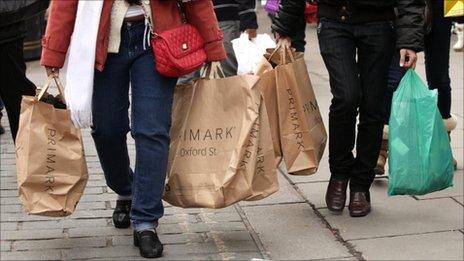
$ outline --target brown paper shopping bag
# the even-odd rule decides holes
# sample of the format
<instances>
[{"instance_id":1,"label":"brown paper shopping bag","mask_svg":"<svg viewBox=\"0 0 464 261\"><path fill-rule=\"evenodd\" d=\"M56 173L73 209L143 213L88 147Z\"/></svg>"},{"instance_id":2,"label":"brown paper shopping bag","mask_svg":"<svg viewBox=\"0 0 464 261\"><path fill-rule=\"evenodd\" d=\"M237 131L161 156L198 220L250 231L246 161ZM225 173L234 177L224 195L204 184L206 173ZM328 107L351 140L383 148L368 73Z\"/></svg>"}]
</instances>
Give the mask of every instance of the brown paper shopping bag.
<instances>
[{"instance_id":1,"label":"brown paper shopping bag","mask_svg":"<svg viewBox=\"0 0 464 261\"><path fill-rule=\"evenodd\" d=\"M259 63L254 72L254 74L260 76L260 80L259 85L265 104L268 116L274 149L275 154L276 158L276 167L279 166L282 159L282 152L280 142L279 119L277 108L277 97L276 82L275 71L270 63L263 57L262 61Z\"/></svg>"},{"instance_id":2,"label":"brown paper shopping bag","mask_svg":"<svg viewBox=\"0 0 464 261\"><path fill-rule=\"evenodd\" d=\"M53 80L57 85L60 95L56 97L63 98L63 89L57 76L50 76L41 91L36 97L24 96L22 100L19 127L16 142L17 181L21 201L27 213L48 216L66 216L73 213L77 204L83 193L88 179L87 165L86 164L81 133L72 123L69 113L66 109L56 109L51 104L40 102Z\"/></svg>"},{"instance_id":3,"label":"brown paper shopping bag","mask_svg":"<svg viewBox=\"0 0 464 261\"><path fill-rule=\"evenodd\" d=\"M259 80L257 76L246 75L224 78L217 78L218 68L211 65L206 72L207 78L198 80L193 86L176 88L173 109L173 116L171 132L171 145L168 169L168 177L164 197L167 202L173 205L183 207L195 207L218 208L225 207L244 199L271 193L269 189L261 193L256 192L253 182L255 173L261 169L257 165L267 163L258 163L258 155L269 155L270 148L272 158L270 162L274 161L271 143L259 152L260 114L261 102L260 94L256 85Z\"/></svg>"},{"instance_id":4,"label":"brown paper shopping bag","mask_svg":"<svg viewBox=\"0 0 464 261\"><path fill-rule=\"evenodd\" d=\"M291 51L289 47L281 46L274 50L279 57L279 64L275 68L277 98L279 121L280 140L284 159L288 173L296 175L309 175L315 173L317 170L325 148L327 140L327 134L322 119L319 108L310 80L304 59Z\"/></svg>"},{"instance_id":5,"label":"brown paper shopping bag","mask_svg":"<svg viewBox=\"0 0 464 261\"><path fill-rule=\"evenodd\" d=\"M269 118L265 103L262 98L259 111L259 118L255 128L256 131L250 133L249 144L250 146L257 146L258 149L250 150L249 158L256 157L255 170L253 174L252 185L252 195L245 200L250 201L256 201L265 198L279 190L276 162L280 161L281 157L276 156L274 149ZM260 85L264 82L259 81L258 85ZM259 139L257 143L252 141L256 141L256 139Z\"/></svg>"}]
</instances>

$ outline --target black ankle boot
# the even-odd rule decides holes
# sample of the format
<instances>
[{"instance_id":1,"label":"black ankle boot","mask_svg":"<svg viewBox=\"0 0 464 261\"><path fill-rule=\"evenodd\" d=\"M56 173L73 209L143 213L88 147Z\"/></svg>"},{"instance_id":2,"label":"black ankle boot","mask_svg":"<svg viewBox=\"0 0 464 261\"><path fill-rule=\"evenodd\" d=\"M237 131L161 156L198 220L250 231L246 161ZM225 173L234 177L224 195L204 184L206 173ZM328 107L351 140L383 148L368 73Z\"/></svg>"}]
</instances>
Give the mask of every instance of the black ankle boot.
<instances>
[{"instance_id":1,"label":"black ankle boot","mask_svg":"<svg viewBox=\"0 0 464 261\"><path fill-rule=\"evenodd\" d=\"M113 222L115 227L118 228L128 228L130 225L130 214L132 201L130 200L117 200L115 210L114 208L113 217Z\"/></svg>"},{"instance_id":2,"label":"black ankle boot","mask_svg":"<svg viewBox=\"0 0 464 261\"><path fill-rule=\"evenodd\" d=\"M140 256L147 258L157 258L162 256L163 250L163 246L155 232L148 230L139 232L134 231L134 246L138 247L140 252Z\"/></svg>"}]
</instances>

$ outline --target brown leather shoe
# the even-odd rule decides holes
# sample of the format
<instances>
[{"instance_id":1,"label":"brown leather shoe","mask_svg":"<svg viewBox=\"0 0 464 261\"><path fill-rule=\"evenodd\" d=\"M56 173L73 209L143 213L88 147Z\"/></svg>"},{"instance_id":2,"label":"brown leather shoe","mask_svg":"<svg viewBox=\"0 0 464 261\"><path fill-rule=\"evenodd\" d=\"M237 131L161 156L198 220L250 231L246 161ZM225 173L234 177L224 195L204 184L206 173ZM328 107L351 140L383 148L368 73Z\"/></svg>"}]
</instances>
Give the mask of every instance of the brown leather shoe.
<instances>
[{"instance_id":1,"label":"brown leather shoe","mask_svg":"<svg viewBox=\"0 0 464 261\"><path fill-rule=\"evenodd\" d=\"M331 180L329 183L326 194L326 203L329 210L336 213L341 213L343 210L345 206L346 200L346 193L348 182L349 181L345 181Z\"/></svg>"},{"instance_id":2,"label":"brown leather shoe","mask_svg":"<svg viewBox=\"0 0 464 261\"><path fill-rule=\"evenodd\" d=\"M374 170L375 174L378 175L384 175L385 173L385 166L387 161L388 153L388 140L382 140L382 143L381 148L377 162L377 164Z\"/></svg>"},{"instance_id":3,"label":"brown leather shoe","mask_svg":"<svg viewBox=\"0 0 464 261\"><path fill-rule=\"evenodd\" d=\"M353 217L362 217L368 215L371 211L371 205L367 197L368 197L366 192L350 192L350 201L348 209L349 207L350 216Z\"/></svg>"}]
</instances>

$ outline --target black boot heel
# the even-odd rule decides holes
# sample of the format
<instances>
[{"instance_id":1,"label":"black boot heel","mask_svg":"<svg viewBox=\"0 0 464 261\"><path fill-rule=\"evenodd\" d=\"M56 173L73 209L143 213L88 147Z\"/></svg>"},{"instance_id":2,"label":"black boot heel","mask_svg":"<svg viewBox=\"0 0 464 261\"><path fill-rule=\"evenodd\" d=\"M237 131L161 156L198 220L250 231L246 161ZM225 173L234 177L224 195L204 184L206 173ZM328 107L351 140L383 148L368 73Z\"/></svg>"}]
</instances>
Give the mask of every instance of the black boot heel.
<instances>
[{"instance_id":1,"label":"black boot heel","mask_svg":"<svg viewBox=\"0 0 464 261\"><path fill-rule=\"evenodd\" d=\"M155 232L148 230L139 232L134 231L134 246L138 247L141 256L147 258L157 258L162 256L163 250L163 246Z\"/></svg>"},{"instance_id":2,"label":"black boot heel","mask_svg":"<svg viewBox=\"0 0 464 261\"><path fill-rule=\"evenodd\" d=\"M114 210L112 218L113 218L114 227L122 229L130 227L130 214L132 201L130 200L117 200L115 209Z\"/></svg>"}]
</instances>

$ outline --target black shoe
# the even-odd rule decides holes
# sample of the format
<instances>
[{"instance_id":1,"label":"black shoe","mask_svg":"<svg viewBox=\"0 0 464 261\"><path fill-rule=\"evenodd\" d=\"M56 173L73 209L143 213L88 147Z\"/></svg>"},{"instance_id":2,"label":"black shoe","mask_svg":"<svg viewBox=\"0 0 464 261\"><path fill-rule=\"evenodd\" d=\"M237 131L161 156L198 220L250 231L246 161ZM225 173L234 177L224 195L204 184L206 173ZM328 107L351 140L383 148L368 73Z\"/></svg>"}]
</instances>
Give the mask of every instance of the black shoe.
<instances>
[{"instance_id":1,"label":"black shoe","mask_svg":"<svg viewBox=\"0 0 464 261\"><path fill-rule=\"evenodd\" d=\"M140 252L140 256L147 258L157 258L162 256L163 250L163 246L155 232L148 230L139 232L134 231L134 246L138 247Z\"/></svg>"},{"instance_id":2,"label":"black shoe","mask_svg":"<svg viewBox=\"0 0 464 261\"><path fill-rule=\"evenodd\" d=\"M118 228L128 228L130 225L130 214L132 201L130 200L117 200L115 210L114 208L113 217L113 222L115 227Z\"/></svg>"}]
</instances>

